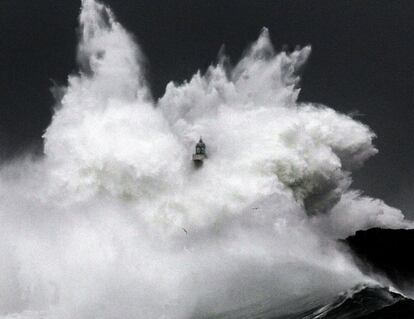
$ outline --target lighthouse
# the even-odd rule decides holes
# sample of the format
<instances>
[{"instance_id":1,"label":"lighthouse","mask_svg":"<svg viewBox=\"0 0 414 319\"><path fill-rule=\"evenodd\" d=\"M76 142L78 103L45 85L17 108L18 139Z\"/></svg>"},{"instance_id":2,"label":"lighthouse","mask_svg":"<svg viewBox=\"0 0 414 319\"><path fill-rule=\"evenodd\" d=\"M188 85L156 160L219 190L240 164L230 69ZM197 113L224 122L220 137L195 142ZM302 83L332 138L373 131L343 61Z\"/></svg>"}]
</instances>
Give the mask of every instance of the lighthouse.
<instances>
[{"instance_id":1,"label":"lighthouse","mask_svg":"<svg viewBox=\"0 0 414 319\"><path fill-rule=\"evenodd\" d=\"M201 166L205 158L207 158L206 153L206 146L201 137L198 143L196 144L195 148L195 152L192 157L193 161L196 166Z\"/></svg>"}]
</instances>

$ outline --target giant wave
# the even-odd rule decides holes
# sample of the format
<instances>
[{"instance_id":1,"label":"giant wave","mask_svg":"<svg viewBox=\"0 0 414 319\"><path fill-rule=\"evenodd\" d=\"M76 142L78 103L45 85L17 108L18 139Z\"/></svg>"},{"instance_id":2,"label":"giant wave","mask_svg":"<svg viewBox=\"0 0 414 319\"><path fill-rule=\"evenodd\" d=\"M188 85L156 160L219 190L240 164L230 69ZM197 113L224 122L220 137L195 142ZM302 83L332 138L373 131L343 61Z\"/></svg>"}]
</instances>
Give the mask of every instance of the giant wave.
<instances>
[{"instance_id":1,"label":"giant wave","mask_svg":"<svg viewBox=\"0 0 414 319\"><path fill-rule=\"evenodd\" d=\"M372 142L375 136L367 126L326 106L298 102L300 70L312 50L309 46L289 53L275 51L266 27L236 65L231 67L221 59L204 73L198 72L185 83L168 83L163 97L154 101L146 81L144 53L106 5L93 0L83 0L79 19L80 33L77 58L79 70L68 77L68 85L61 88L62 97L57 100L53 118L44 135L44 156L39 159L24 158L2 165L0 174L0 316L7 318L201 318L239 310L252 305L268 305L275 316L308 310L310 305L325 305L335 296L358 285L378 285L377 281L362 273L336 239L352 235L357 230L378 226L397 228L412 227L398 209L390 207L380 200L370 198L351 188L351 173L377 152ZM191 162L192 148L201 134L208 145L209 157L202 169L195 170Z\"/></svg>"}]
</instances>

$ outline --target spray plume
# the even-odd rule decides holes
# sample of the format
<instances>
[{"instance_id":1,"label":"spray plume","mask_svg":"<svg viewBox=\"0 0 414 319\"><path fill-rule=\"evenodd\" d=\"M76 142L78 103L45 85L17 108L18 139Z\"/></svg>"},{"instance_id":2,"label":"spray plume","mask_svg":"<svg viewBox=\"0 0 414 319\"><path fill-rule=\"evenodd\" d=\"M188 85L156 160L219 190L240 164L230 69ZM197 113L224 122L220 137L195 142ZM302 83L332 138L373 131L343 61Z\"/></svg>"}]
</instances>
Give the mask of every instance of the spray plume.
<instances>
[{"instance_id":1,"label":"spray plume","mask_svg":"<svg viewBox=\"0 0 414 319\"><path fill-rule=\"evenodd\" d=\"M372 143L374 135L366 125L324 106L297 102L299 80L298 71L312 51L307 47L288 53L275 51L271 43L268 30L264 29L235 67L228 69L221 63L211 66L203 75L199 72L184 84L168 83L164 97L154 102L145 82L145 58L131 36L117 21L109 8L93 0L83 0L80 18L80 38L78 50L79 74L69 76L68 85L44 136L45 157L37 161L21 160L1 167L0 176L0 315L5 318L196 318L262 303L288 311L291 302L306 299L307 304L322 300L356 284L371 280L360 273L336 243L336 239L373 226L411 227L399 210L350 190L352 169L360 166L377 151ZM195 170L190 160L194 145L201 134L207 143L209 157L202 169Z\"/></svg>"}]
</instances>

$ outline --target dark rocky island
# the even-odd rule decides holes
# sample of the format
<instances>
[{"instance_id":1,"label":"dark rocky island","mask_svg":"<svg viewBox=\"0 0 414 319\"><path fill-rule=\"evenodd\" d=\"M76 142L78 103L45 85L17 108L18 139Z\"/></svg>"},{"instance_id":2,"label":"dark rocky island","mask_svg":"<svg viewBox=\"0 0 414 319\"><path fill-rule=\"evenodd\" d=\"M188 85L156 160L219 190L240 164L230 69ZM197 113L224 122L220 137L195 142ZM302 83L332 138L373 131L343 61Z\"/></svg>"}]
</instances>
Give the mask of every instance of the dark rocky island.
<instances>
[{"instance_id":1,"label":"dark rocky island","mask_svg":"<svg viewBox=\"0 0 414 319\"><path fill-rule=\"evenodd\" d=\"M345 240L356 257L357 263L365 273L375 273L386 276L397 287L403 290L410 290L414 283L414 259L412 254L414 246L414 230L396 229L386 229L374 228L363 231L359 231L354 235Z\"/></svg>"}]
</instances>

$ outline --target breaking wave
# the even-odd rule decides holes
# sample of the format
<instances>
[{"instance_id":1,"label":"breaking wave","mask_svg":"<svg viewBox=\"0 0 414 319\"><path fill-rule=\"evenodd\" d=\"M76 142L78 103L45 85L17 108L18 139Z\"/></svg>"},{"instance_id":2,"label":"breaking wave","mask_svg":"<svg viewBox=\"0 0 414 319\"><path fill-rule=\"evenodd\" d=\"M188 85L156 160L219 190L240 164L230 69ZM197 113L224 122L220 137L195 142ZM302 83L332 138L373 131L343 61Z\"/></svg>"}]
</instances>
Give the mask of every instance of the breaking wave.
<instances>
[{"instance_id":1,"label":"breaking wave","mask_svg":"<svg viewBox=\"0 0 414 319\"><path fill-rule=\"evenodd\" d=\"M393 318L402 318L406 319L411 318L414 310L414 300L411 299L390 289L375 285L358 285L334 297L325 304L314 304L321 300L314 300L308 296L296 300L295 303L299 305L299 309L308 309L304 311L289 311L281 315L279 309L272 308L271 302L255 305L209 318L210 319L305 319L327 319L374 318L378 319Z\"/></svg>"},{"instance_id":2,"label":"breaking wave","mask_svg":"<svg viewBox=\"0 0 414 319\"><path fill-rule=\"evenodd\" d=\"M131 35L117 21L109 8L93 0L83 0L80 18L80 37L77 56L80 72L69 76L51 123L44 135L45 156L39 160L21 159L0 168L0 314L5 318L194 318L211 316L255 304L269 303L282 314L301 304L293 302L307 296L320 303L353 286L374 281L361 273L336 242L360 229L378 226L397 228L411 227L400 211L350 188L352 171L377 152L371 141L376 136L367 126L326 106L298 102L299 86L299 71L311 52L310 46L291 52L278 52L273 48L267 28L262 30L257 40L234 67L227 66L224 57L204 73L198 72L187 82L167 84L164 96L155 102L145 80L145 57ZM195 169L191 161L194 144L201 135L207 144L208 158L201 169Z\"/></svg>"}]
</instances>

